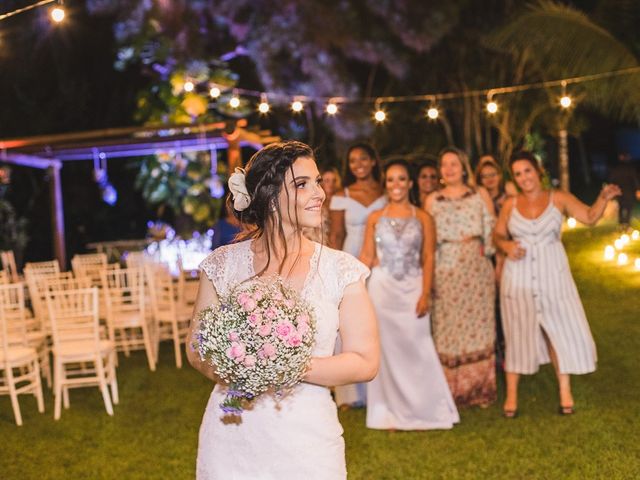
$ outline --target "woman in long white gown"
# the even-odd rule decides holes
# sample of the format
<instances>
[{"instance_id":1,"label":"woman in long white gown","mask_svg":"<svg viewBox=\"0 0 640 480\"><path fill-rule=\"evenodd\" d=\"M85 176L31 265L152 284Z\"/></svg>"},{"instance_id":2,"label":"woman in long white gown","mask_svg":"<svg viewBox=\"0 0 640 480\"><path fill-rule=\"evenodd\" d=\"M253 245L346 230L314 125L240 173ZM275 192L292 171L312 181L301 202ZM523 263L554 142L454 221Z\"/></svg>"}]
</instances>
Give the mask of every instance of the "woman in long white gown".
<instances>
[{"instance_id":1,"label":"woman in long white gown","mask_svg":"<svg viewBox=\"0 0 640 480\"><path fill-rule=\"evenodd\" d=\"M330 205L330 225L329 246L336 249L345 251L357 258L360 254L363 243L365 226L369 214L381 208L387 203L380 180L380 171L378 155L374 148L367 144L357 144L350 147L347 152L347 166L344 177L344 184L345 188L339 191L332 197ZM334 391L336 403L342 407L360 407L366 404L366 383L337 386ZM341 349L340 339L337 340L336 353Z\"/></svg>"},{"instance_id":2,"label":"woman in long white gown","mask_svg":"<svg viewBox=\"0 0 640 480\"><path fill-rule=\"evenodd\" d=\"M377 377L368 384L366 424L368 428L405 430L450 429L460 419L431 337L429 310L435 251L435 234L434 223L429 214L409 203L409 194L412 184L409 165L403 161L393 161L385 167L385 182L389 205L371 215L368 220L361 260L369 266L373 267L368 289L373 302L379 324L381 345L381 364Z\"/></svg>"},{"instance_id":3,"label":"woman in long white gown","mask_svg":"<svg viewBox=\"0 0 640 480\"><path fill-rule=\"evenodd\" d=\"M249 231L246 241L219 248L201 264L202 273L195 312L218 302L218 298L239 283L252 278L278 275L314 307L317 324L316 342L311 365L303 382L279 402L267 393L259 397L252 408L244 411L241 418L231 422L223 415L219 406L227 393L227 385L218 382L212 392L200 429L196 477L200 480L225 479L233 480L346 479L344 443L335 405L330 395L329 386L370 380L377 373L379 349L375 316L363 282L369 270L350 255L320 245L302 236L303 229L319 227L324 196L312 150L301 142L284 142L270 145L255 154L248 164L246 174L236 176L232 190L234 197L234 213ZM195 350L188 349L189 362L203 374L215 381L215 367L201 360ZM332 355L338 329L343 341L343 353ZM194 338L198 325L196 319L191 324L190 338Z\"/></svg>"}]
</instances>

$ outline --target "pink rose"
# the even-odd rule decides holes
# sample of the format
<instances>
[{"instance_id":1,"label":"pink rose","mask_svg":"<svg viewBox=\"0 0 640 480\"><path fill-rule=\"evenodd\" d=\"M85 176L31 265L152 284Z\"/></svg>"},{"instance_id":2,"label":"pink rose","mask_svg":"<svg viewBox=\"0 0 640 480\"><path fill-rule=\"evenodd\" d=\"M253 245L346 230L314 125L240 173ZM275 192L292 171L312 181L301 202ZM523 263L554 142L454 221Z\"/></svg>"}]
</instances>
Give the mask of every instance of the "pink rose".
<instances>
[{"instance_id":1,"label":"pink rose","mask_svg":"<svg viewBox=\"0 0 640 480\"><path fill-rule=\"evenodd\" d=\"M264 337L270 334L272 329L272 325L269 321L269 323L265 323L260 326L258 332L260 336Z\"/></svg>"},{"instance_id":2,"label":"pink rose","mask_svg":"<svg viewBox=\"0 0 640 480\"><path fill-rule=\"evenodd\" d=\"M248 293L244 292L240 292L236 298L237 301L242 307L250 297Z\"/></svg>"},{"instance_id":3,"label":"pink rose","mask_svg":"<svg viewBox=\"0 0 640 480\"><path fill-rule=\"evenodd\" d=\"M256 308L257 304L255 300L253 298L249 297L250 298L247 298L242 306L246 312L250 312Z\"/></svg>"},{"instance_id":4,"label":"pink rose","mask_svg":"<svg viewBox=\"0 0 640 480\"><path fill-rule=\"evenodd\" d=\"M281 322L276 325L276 333L280 339L286 339L288 336L292 334L294 330L294 326L289 322Z\"/></svg>"},{"instance_id":5,"label":"pink rose","mask_svg":"<svg viewBox=\"0 0 640 480\"><path fill-rule=\"evenodd\" d=\"M275 319L277 316L277 310L273 307L268 307L265 311L265 317L271 320Z\"/></svg>"},{"instance_id":6,"label":"pink rose","mask_svg":"<svg viewBox=\"0 0 640 480\"><path fill-rule=\"evenodd\" d=\"M254 367L256 363L256 357L253 355L247 355L244 359L243 363L245 367L250 368Z\"/></svg>"},{"instance_id":7,"label":"pink rose","mask_svg":"<svg viewBox=\"0 0 640 480\"><path fill-rule=\"evenodd\" d=\"M255 326L259 324L262 320L262 315L258 312L252 312L248 317L248 321L251 325Z\"/></svg>"},{"instance_id":8,"label":"pink rose","mask_svg":"<svg viewBox=\"0 0 640 480\"><path fill-rule=\"evenodd\" d=\"M292 333L288 338L287 342L289 345L293 347L297 347L302 343L302 339L299 333Z\"/></svg>"},{"instance_id":9,"label":"pink rose","mask_svg":"<svg viewBox=\"0 0 640 480\"><path fill-rule=\"evenodd\" d=\"M228 339L233 342L237 342L239 340L239 336L237 332L233 331L230 331L228 335Z\"/></svg>"},{"instance_id":10,"label":"pink rose","mask_svg":"<svg viewBox=\"0 0 640 480\"><path fill-rule=\"evenodd\" d=\"M243 360L245 356L246 350L245 345L239 342L233 342L229 348L227 349L226 354L228 358L233 359L239 362Z\"/></svg>"},{"instance_id":11,"label":"pink rose","mask_svg":"<svg viewBox=\"0 0 640 480\"><path fill-rule=\"evenodd\" d=\"M252 296L254 300L259 301L264 297L264 293L260 290L256 290L252 295Z\"/></svg>"},{"instance_id":12,"label":"pink rose","mask_svg":"<svg viewBox=\"0 0 640 480\"><path fill-rule=\"evenodd\" d=\"M260 350L259 349L258 356L262 359L270 359L275 357L276 355L276 348L270 343L265 343Z\"/></svg>"},{"instance_id":13,"label":"pink rose","mask_svg":"<svg viewBox=\"0 0 640 480\"><path fill-rule=\"evenodd\" d=\"M308 323L303 322L298 325L297 330L298 334L302 337L303 336L308 332L310 328Z\"/></svg>"}]
</instances>

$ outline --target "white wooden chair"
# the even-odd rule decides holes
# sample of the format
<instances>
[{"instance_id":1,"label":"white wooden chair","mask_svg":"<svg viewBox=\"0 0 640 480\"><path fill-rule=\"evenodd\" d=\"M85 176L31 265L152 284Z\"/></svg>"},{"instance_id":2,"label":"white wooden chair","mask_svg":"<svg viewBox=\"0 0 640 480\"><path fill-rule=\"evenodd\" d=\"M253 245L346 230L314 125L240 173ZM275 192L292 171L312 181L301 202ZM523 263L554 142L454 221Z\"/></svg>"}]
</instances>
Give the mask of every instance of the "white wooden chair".
<instances>
[{"instance_id":1,"label":"white wooden chair","mask_svg":"<svg viewBox=\"0 0 640 480\"><path fill-rule=\"evenodd\" d=\"M51 261L35 262L28 262L25 264L24 271L25 277L32 274L38 275L45 274L55 274L60 273L60 267L56 259Z\"/></svg>"},{"instance_id":2,"label":"white wooden chair","mask_svg":"<svg viewBox=\"0 0 640 480\"><path fill-rule=\"evenodd\" d=\"M38 354L35 348L29 346L25 321L18 321L15 317L15 305L24 305L24 286L20 283L14 284L0 285L0 394L8 394L10 397L16 423L22 426L22 418L18 398L18 394L32 393L36 398L39 413L44 413L44 404L40 374Z\"/></svg>"},{"instance_id":3,"label":"white wooden chair","mask_svg":"<svg viewBox=\"0 0 640 480\"><path fill-rule=\"evenodd\" d=\"M106 254L102 253L97 253L95 254L78 254L73 257L71 261L72 269L76 277L88 277L91 279L93 286L97 286L101 283L100 270L107 268L108 263Z\"/></svg>"},{"instance_id":4,"label":"white wooden chair","mask_svg":"<svg viewBox=\"0 0 640 480\"><path fill-rule=\"evenodd\" d=\"M59 420L62 406L69 408L69 389L93 386L98 386L101 392L107 413L113 415L113 404L118 404L119 398L115 367L116 356L114 344L111 340L101 338L98 315L98 289L94 287L85 289L48 291L47 296L47 305L52 328L54 365L54 419ZM91 363L95 367L91 370L84 369L78 370L76 365Z\"/></svg>"},{"instance_id":5,"label":"white wooden chair","mask_svg":"<svg viewBox=\"0 0 640 480\"><path fill-rule=\"evenodd\" d=\"M16 283L22 280L18 272L15 259L14 253L11 249L6 251L0 251L0 262L2 266L3 271L5 271L9 278L9 283Z\"/></svg>"},{"instance_id":6,"label":"white wooden chair","mask_svg":"<svg viewBox=\"0 0 640 480\"><path fill-rule=\"evenodd\" d=\"M69 280L74 278L72 272L54 272L43 270L32 271L25 268L25 275L26 279L34 315L34 321L36 328L40 328L49 335L50 331L49 316L46 301L47 283L53 280Z\"/></svg>"},{"instance_id":7,"label":"white wooden chair","mask_svg":"<svg viewBox=\"0 0 640 480\"><path fill-rule=\"evenodd\" d=\"M158 340L164 340L169 339L173 341L176 364L178 368L182 367L181 345L186 339L190 320L191 320L193 307L184 302L180 299L172 277L167 268L160 264L146 265L146 274L150 289L153 314L158 330Z\"/></svg>"},{"instance_id":8,"label":"white wooden chair","mask_svg":"<svg viewBox=\"0 0 640 480\"><path fill-rule=\"evenodd\" d=\"M144 270L136 267L116 270L102 270L102 276L103 294L105 299L107 324L110 338L114 340L117 349L124 352L128 357L130 350L145 349L150 370L155 372L156 364L155 340L156 333L153 323L146 313L147 309L145 294Z\"/></svg>"},{"instance_id":9,"label":"white wooden chair","mask_svg":"<svg viewBox=\"0 0 640 480\"><path fill-rule=\"evenodd\" d=\"M7 270L3 269L4 270L0 270L0 285L11 283L9 273L8 275Z\"/></svg>"}]
</instances>

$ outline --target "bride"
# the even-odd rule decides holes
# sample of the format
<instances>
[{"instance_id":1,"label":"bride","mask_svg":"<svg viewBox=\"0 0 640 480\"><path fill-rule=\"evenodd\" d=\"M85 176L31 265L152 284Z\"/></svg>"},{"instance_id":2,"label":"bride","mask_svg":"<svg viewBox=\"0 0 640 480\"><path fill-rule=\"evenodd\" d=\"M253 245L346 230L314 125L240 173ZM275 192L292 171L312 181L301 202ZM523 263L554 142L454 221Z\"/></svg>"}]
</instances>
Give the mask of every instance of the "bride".
<instances>
[{"instance_id":1,"label":"bride","mask_svg":"<svg viewBox=\"0 0 640 480\"><path fill-rule=\"evenodd\" d=\"M248 163L246 173L239 171L229 180L233 196L233 212L245 229L243 241L217 249L204 260L195 311L217 304L218 298L239 283L252 278L277 274L309 301L316 313L317 329L312 361L304 382L278 402L269 395L259 396L251 409L244 411L240 422L229 422L221 418L219 405L225 397L227 385L216 383L208 403L200 429L197 464L198 479L342 479L346 478L343 431L328 387L368 381L376 375L379 359L379 343L374 312L364 284L370 270L349 254L322 246L302 236L303 229L320 227L324 195L313 152L307 145L293 140L269 145L256 153ZM196 351L188 348L188 358L193 367L215 382L215 368L200 359ZM335 341L339 333L342 344L342 353L333 355ZM190 340L198 328L195 314L190 327Z\"/></svg>"}]
</instances>

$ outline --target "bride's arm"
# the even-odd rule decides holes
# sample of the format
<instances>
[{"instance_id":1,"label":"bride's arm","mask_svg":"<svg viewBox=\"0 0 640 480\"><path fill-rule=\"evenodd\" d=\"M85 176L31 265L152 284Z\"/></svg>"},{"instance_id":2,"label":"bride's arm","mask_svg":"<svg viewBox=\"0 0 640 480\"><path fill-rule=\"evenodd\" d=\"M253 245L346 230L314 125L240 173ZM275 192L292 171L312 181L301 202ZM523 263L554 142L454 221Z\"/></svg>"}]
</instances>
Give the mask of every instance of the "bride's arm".
<instances>
[{"instance_id":1,"label":"bride's arm","mask_svg":"<svg viewBox=\"0 0 640 480\"><path fill-rule=\"evenodd\" d=\"M343 297L339 307L340 323L340 332L342 344L342 353L328 357L313 357L310 369L305 378L306 382L324 386L336 386L369 381L374 378L378 371L380 347L375 314L363 280L345 286Z\"/></svg>"},{"instance_id":2,"label":"bride's arm","mask_svg":"<svg viewBox=\"0 0 640 480\"><path fill-rule=\"evenodd\" d=\"M207 362L202 361L197 350L192 347L195 342L195 335L199 329L198 313L209 306L214 306L218 304L218 296L212 283L205 274L201 274L199 282L197 297L194 307L194 312L190 324L187 338L186 351L187 359L192 366L201 373L212 380L217 381L213 366Z\"/></svg>"}]
</instances>

